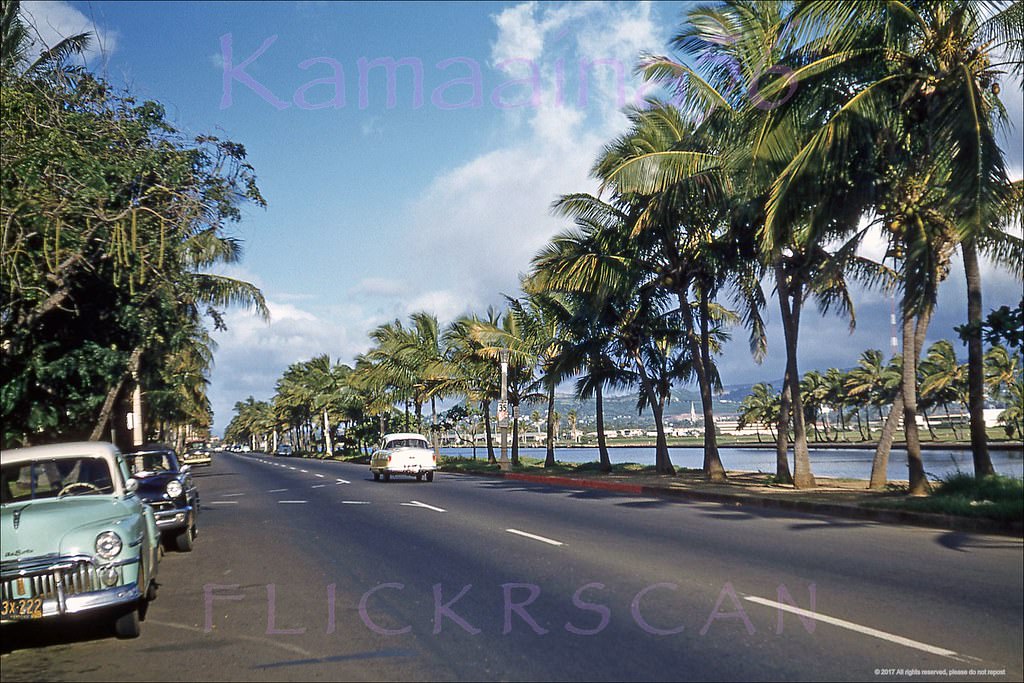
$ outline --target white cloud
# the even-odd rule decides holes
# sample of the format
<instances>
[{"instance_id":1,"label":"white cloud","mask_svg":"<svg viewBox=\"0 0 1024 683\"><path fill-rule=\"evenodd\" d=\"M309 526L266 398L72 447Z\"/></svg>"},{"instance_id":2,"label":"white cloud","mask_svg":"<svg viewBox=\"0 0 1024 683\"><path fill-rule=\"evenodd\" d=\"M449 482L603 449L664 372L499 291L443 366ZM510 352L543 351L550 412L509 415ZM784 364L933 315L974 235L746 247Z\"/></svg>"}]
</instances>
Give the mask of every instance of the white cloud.
<instances>
[{"instance_id":1,"label":"white cloud","mask_svg":"<svg viewBox=\"0 0 1024 683\"><path fill-rule=\"evenodd\" d=\"M234 403L250 395L263 401L271 398L277 380L289 365L326 353L333 359L348 363L368 346L365 334L370 328L369 321L363 318L361 309L348 309L349 317L322 317L291 303L284 303L283 298L294 298L282 293L266 301L272 318L266 323L250 311L234 310L227 312L225 319L228 330L212 333L218 345L210 383L209 395L215 414L216 431L222 430L231 418Z\"/></svg>"},{"instance_id":2,"label":"white cloud","mask_svg":"<svg viewBox=\"0 0 1024 683\"><path fill-rule=\"evenodd\" d=\"M503 112L498 122L513 140L438 175L413 206L414 237L410 243L414 254L431 253L429 262L421 261L415 269L419 276L442 278L471 302L494 302L499 293L517 294L519 274L528 270L531 258L553 235L569 224L551 215L550 206L561 194L596 191L598 185L588 174L605 141L628 125L619 106L634 95L637 85L631 69L640 52L665 44L647 4L586 3L555 6L529 2L507 8L493 18L499 32L492 46L492 65L507 59L528 59L538 72L541 92L538 106ZM588 81L585 89L580 78L579 66L603 61L612 66L595 65L586 69ZM521 78L522 68L509 75Z\"/></svg>"},{"instance_id":3,"label":"white cloud","mask_svg":"<svg viewBox=\"0 0 1024 683\"><path fill-rule=\"evenodd\" d=\"M66 2L27 0L20 4L21 15L30 26L30 34L35 40L34 50L30 58L33 59L46 48L52 47L65 38L85 32L91 33L90 47L85 54L86 61L92 62L97 59L104 61L116 50L118 39L117 32L97 25L92 18L86 16Z\"/></svg>"}]
</instances>

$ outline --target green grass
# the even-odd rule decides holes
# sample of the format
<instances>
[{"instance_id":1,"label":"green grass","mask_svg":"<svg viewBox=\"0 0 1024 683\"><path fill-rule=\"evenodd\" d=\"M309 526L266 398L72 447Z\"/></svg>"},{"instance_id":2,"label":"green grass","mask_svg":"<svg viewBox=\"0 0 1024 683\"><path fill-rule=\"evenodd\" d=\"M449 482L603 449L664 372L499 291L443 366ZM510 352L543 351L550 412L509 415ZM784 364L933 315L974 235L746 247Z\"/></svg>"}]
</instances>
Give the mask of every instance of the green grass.
<instances>
[{"instance_id":1,"label":"green grass","mask_svg":"<svg viewBox=\"0 0 1024 683\"><path fill-rule=\"evenodd\" d=\"M946 477L929 496L921 498L906 498L883 500L870 503L871 507L881 507L895 509L1012 521L1024 521L1024 482L1009 476L994 475L978 478L968 474L959 473Z\"/></svg>"},{"instance_id":2,"label":"green grass","mask_svg":"<svg viewBox=\"0 0 1024 683\"><path fill-rule=\"evenodd\" d=\"M543 459L520 456L520 466L514 466L511 471L517 472L555 476L564 475L596 475L601 474L600 464L596 462L577 463L559 462L554 466L545 468ZM498 472L501 468L496 464L488 464L486 458L473 459L464 457L442 456L439 464L441 470L460 472ZM613 463L611 474L655 474L654 465L643 465L635 463ZM686 471L685 468L677 468L678 472Z\"/></svg>"}]
</instances>

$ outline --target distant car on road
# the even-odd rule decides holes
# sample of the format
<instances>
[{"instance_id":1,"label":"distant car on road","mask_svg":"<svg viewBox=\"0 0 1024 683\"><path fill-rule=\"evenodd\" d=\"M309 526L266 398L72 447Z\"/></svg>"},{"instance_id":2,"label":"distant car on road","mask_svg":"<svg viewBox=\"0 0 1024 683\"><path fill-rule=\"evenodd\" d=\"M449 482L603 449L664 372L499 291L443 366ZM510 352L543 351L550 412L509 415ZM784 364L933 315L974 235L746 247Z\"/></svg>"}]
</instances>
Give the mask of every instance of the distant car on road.
<instances>
[{"instance_id":1,"label":"distant car on road","mask_svg":"<svg viewBox=\"0 0 1024 683\"><path fill-rule=\"evenodd\" d=\"M293 451L291 445L287 444L280 444L277 448L275 452L275 456L285 457L289 457L293 455Z\"/></svg>"},{"instance_id":2,"label":"distant car on road","mask_svg":"<svg viewBox=\"0 0 1024 683\"><path fill-rule=\"evenodd\" d=\"M100 442L81 442L7 450L0 453L0 623L56 619L86 613L111 619L117 636L132 639L140 634L140 613L155 596L160 540L153 511L136 493L139 483L130 476L126 460L114 445Z\"/></svg>"},{"instance_id":3,"label":"distant car on road","mask_svg":"<svg viewBox=\"0 0 1024 683\"><path fill-rule=\"evenodd\" d=\"M191 464L180 465L176 452L170 446L163 444L146 444L125 455L131 474L139 483L138 492L141 498L154 509L157 526L166 545L173 547L182 552L190 552L193 548L193 543L197 530L196 523L199 512L199 493L191 474Z\"/></svg>"},{"instance_id":4,"label":"distant car on road","mask_svg":"<svg viewBox=\"0 0 1024 683\"><path fill-rule=\"evenodd\" d=\"M207 443L203 441L191 441L186 444L185 454L182 459L185 464L197 466L200 465L211 465L213 457L212 452Z\"/></svg>"},{"instance_id":5,"label":"distant car on road","mask_svg":"<svg viewBox=\"0 0 1024 683\"><path fill-rule=\"evenodd\" d=\"M389 481L392 475L399 474L415 476L418 482L424 479L429 482L433 481L434 473L436 469L436 457L428 441L423 435L414 433L392 433L384 436L379 447L371 456L370 469L376 482L383 477L384 481Z\"/></svg>"}]
</instances>

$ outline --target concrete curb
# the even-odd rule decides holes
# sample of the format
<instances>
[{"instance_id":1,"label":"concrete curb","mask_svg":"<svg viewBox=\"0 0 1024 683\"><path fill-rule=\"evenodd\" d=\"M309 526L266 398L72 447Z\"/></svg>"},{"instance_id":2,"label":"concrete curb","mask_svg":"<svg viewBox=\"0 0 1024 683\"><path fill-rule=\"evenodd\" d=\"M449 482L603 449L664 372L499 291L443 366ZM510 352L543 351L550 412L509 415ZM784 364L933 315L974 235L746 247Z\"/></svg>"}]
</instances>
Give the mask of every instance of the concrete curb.
<instances>
[{"instance_id":1,"label":"concrete curb","mask_svg":"<svg viewBox=\"0 0 1024 683\"><path fill-rule=\"evenodd\" d=\"M1024 524L1016 521L993 520L899 510L893 510L801 500L790 500L753 494L739 494L681 489L559 476L534 475L514 472L480 473L463 472L477 476L497 477L510 480L544 484L558 487L600 490L616 493L664 498L678 498L736 506L749 506L872 521L880 523L910 525L945 530L1004 535L1019 537L1024 536Z\"/></svg>"}]
</instances>

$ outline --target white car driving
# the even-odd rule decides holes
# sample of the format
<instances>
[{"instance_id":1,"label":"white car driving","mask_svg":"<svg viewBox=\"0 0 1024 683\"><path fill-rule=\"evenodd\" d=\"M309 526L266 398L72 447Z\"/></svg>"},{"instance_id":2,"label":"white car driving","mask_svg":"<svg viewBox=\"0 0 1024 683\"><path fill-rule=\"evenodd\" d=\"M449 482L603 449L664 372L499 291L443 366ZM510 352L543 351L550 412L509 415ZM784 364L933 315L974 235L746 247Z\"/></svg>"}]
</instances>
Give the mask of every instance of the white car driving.
<instances>
[{"instance_id":1,"label":"white car driving","mask_svg":"<svg viewBox=\"0 0 1024 683\"><path fill-rule=\"evenodd\" d=\"M384 481L389 481L392 475L399 474L414 476L419 482L425 478L428 483L432 481L437 466L435 454L426 438L422 434L408 433L393 433L384 436L378 449L371 455L370 469L376 482L383 476Z\"/></svg>"}]
</instances>

